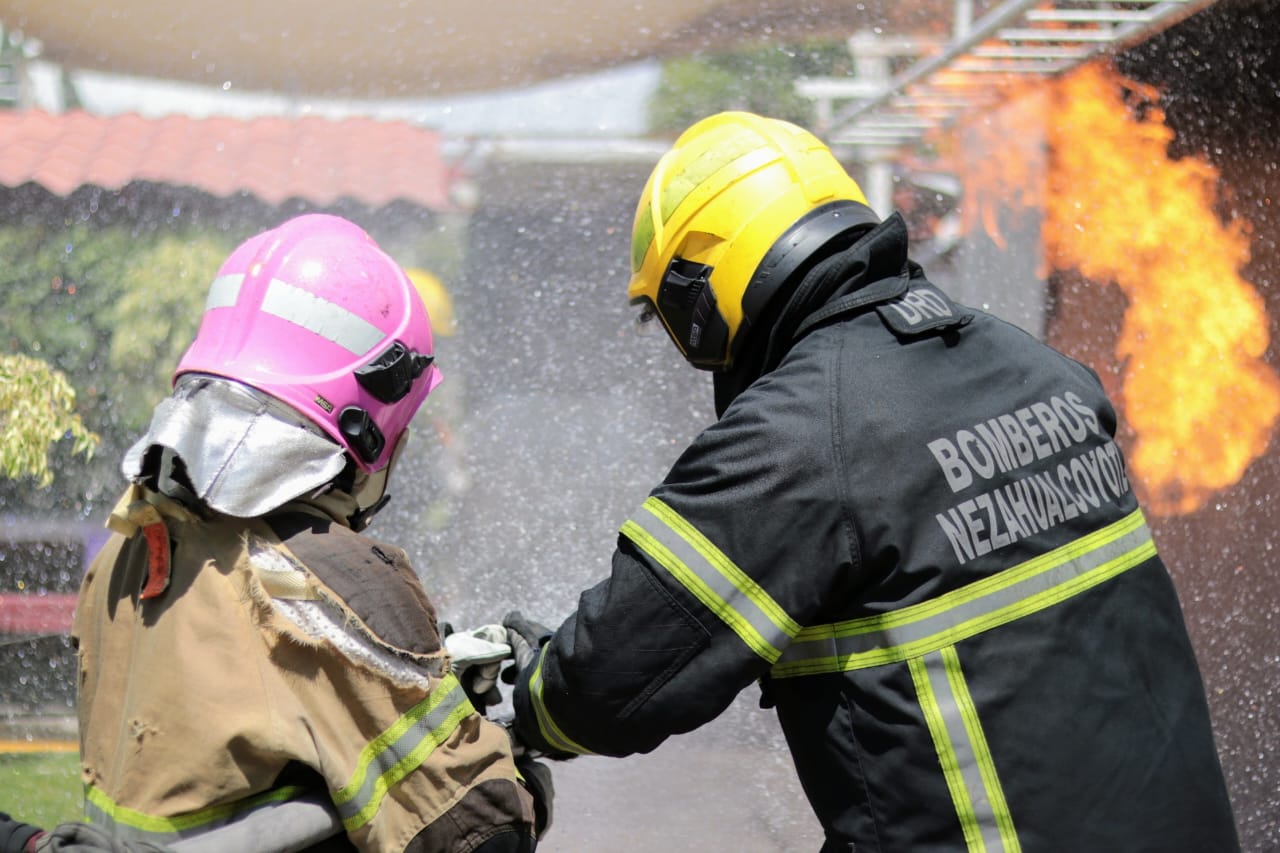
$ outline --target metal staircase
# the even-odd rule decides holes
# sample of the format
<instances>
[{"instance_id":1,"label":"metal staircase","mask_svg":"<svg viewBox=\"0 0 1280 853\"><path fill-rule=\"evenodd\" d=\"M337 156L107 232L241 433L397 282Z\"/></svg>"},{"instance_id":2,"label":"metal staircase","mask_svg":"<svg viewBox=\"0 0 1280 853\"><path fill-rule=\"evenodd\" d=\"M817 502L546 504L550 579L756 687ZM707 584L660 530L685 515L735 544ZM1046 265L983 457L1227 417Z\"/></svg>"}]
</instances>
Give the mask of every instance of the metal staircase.
<instances>
[{"instance_id":1,"label":"metal staircase","mask_svg":"<svg viewBox=\"0 0 1280 853\"><path fill-rule=\"evenodd\" d=\"M798 92L818 102L819 132L830 145L856 149L854 156L868 160L881 159L891 151L916 143L933 130L945 128L962 115L997 103L1008 85L1029 78L1054 76L1094 57L1135 44L1211 4L1216 0L1007 0L973 21L972 0L956 0L953 36L948 42L883 37L860 33L849 39L856 75L850 78L822 78L800 81ZM905 59L912 63L894 74Z\"/></svg>"}]
</instances>

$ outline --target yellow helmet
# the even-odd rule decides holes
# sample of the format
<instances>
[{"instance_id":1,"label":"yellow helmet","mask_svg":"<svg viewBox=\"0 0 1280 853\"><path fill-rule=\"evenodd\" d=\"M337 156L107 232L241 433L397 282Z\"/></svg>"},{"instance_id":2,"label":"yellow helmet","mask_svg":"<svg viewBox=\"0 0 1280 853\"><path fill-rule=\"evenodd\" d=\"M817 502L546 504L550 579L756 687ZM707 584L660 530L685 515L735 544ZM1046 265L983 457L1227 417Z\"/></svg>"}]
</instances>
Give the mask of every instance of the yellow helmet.
<instances>
[{"instance_id":1,"label":"yellow helmet","mask_svg":"<svg viewBox=\"0 0 1280 853\"><path fill-rule=\"evenodd\" d=\"M404 270L421 297L427 309L433 333L439 336L452 336L455 332L454 315L451 297L445 285L433 274L423 269L411 267Z\"/></svg>"},{"instance_id":2,"label":"yellow helmet","mask_svg":"<svg viewBox=\"0 0 1280 853\"><path fill-rule=\"evenodd\" d=\"M816 252L850 229L879 222L858 185L845 171L827 147L811 133L791 123L744 112L722 112L699 121L683 133L653 169L638 205L632 235L630 302L644 306L642 318L656 314L680 351L696 367L709 370L728 370L744 336L774 294Z\"/></svg>"}]
</instances>

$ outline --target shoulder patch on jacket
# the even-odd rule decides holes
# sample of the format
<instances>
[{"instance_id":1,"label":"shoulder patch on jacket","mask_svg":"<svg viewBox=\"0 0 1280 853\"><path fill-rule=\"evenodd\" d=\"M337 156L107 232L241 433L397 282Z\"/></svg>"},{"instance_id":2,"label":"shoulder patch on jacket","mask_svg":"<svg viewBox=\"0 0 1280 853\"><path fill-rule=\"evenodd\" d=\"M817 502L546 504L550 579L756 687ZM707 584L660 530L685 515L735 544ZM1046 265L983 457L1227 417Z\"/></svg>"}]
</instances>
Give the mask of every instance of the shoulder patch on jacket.
<instances>
[{"instance_id":1,"label":"shoulder patch on jacket","mask_svg":"<svg viewBox=\"0 0 1280 853\"><path fill-rule=\"evenodd\" d=\"M291 552L362 621L377 638L391 646L419 655L433 654L441 649L434 608L401 549L381 543L324 519L300 513L287 513L266 518L272 529Z\"/></svg>"},{"instance_id":2,"label":"shoulder patch on jacket","mask_svg":"<svg viewBox=\"0 0 1280 853\"><path fill-rule=\"evenodd\" d=\"M898 335L913 336L936 329L964 325L972 320L972 315L961 313L960 308L940 290L932 285L921 282L913 285L899 297L876 305L876 309L884 323Z\"/></svg>"}]
</instances>

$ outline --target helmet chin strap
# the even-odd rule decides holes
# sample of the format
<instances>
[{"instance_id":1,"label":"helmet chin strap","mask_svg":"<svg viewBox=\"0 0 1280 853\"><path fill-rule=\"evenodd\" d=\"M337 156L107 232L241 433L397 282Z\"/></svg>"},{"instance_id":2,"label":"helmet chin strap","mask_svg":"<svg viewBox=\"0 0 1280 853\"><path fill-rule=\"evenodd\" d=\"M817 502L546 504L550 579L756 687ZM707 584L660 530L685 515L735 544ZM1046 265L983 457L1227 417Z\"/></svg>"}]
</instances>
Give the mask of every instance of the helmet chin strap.
<instances>
[{"instance_id":1,"label":"helmet chin strap","mask_svg":"<svg viewBox=\"0 0 1280 853\"><path fill-rule=\"evenodd\" d=\"M392 471L408 443L410 430L407 426L402 432L391 452L386 466L380 470L371 474L357 473L352 488L352 494L356 501L357 509L349 518L352 529L358 532L366 528L375 514L381 510L390 500L390 495L387 490Z\"/></svg>"}]
</instances>

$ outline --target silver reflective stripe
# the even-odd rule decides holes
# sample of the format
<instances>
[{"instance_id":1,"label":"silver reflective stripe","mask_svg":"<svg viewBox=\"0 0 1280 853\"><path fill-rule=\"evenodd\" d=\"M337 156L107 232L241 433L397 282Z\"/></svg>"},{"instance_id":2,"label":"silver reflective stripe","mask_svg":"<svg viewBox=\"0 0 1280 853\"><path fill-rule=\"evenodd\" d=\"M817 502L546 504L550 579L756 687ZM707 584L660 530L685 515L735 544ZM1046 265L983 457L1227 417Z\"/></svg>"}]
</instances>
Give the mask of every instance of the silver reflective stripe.
<instances>
[{"instance_id":1,"label":"silver reflective stripe","mask_svg":"<svg viewBox=\"0 0 1280 853\"><path fill-rule=\"evenodd\" d=\"M297 786L288 786L272 790L232 803L207 808L172 817L157 817L117 804L99 788L86 785L84 811L88 822L109 832L113 837L129 841L144 841L159 845L168 846L181 839L193 838L246 821L262 812L269 812L282 804L312 794L307 789Z\"/></svg>"},{"instance_id":2,"label":"silver reflective stripe","mask_svg":"<svg viewBox=\"0 0 1280 853\"><path fill-rule=\"evenodd\" d=\"M333 793L332 798L347 831L354 830L373 819L390 789L425 761L430 754L456 730L461 720L475 712L455 676L450 674L445 676L430 694L362 750L351 780L341 789Z\"/></svg>"},{"instance_id":3,"label":"silver reflective stripe","mask_svg":"<svg viewBox=\"0 0 1280 853\"><path fill-rule=\"evenodd\" d=\"M338 305L278 279L272 279L265 294L261 310L295 324L346 349L357 356L365 355L383 340L384 335L378 328L359 316Z\"/></svg>"},{"instance_id":4,"label":"silver reflective stripe","mask_svg":"<svg viewBox=\"0 0 1280 853\"><path fill-rule=\"evenodd\" d=\"M949 647L909 661L918 696L969 851L1014 853L1020 846L987 742L954 648Z\"/></svg>"},{"instance_id":5,"label":"silver reflective stripe","mask_svg":"<svg viewBox=\"0 0 1280 853\"><path fill-rule=\"evenodd\" d=\"M205 310L231 307L235 305L244 279L244 274L230 274L216 277L211 285L206 299Z\"/></svg>"},{"instance_id":6,"label":"silver reflective stripe","mask_svg":"<svg viewBox=\"0 0 1280 853\"><path fill-rule=\"evenodd\" d=\"M659 499L650 496L635 516L623 525L620 532L668 572L729 627L758 655L771 663L777 660L800 627L760 586L693 526Z\"/></svg>"},{"instance_id":7,"label":"silver reflective stripe","mask_svg":"<svg viewBox=\"0 0 1280 853\"><path fill-rule=\"evenodd\" d=\"M1055 550L930 601L877 616L803 629L771 670L776 677L854 670L903 660L935 650L1061 602L1148 560L1157 552L1140 510L1124 519Z\"/></svg>"}]
</instances>

